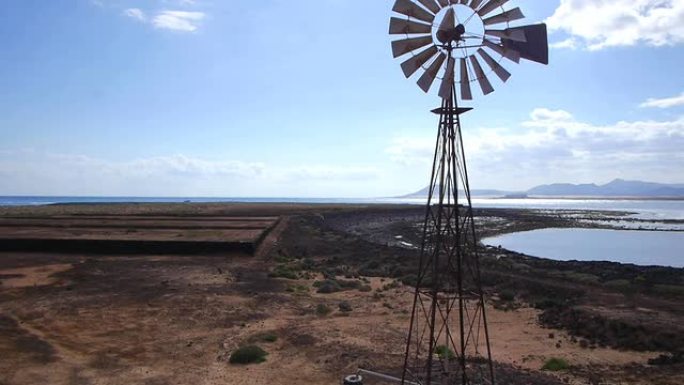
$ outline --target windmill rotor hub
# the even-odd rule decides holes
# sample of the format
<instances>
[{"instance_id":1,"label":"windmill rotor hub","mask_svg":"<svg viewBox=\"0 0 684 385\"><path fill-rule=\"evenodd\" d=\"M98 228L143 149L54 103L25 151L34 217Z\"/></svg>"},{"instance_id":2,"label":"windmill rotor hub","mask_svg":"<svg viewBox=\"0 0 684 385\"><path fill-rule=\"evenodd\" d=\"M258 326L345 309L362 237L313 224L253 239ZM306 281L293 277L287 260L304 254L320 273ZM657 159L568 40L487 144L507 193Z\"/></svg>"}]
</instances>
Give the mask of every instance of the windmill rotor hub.
<instances>
[{"instance_id":1,"label":"windmill rotor hub","mask_svg":"<svg viewBox=\"0 0 684 385\"><path fill-rule=\"evenodd\" d=\"M443 30L441 29L437 31L436 36L439 41L444 44L449 44L455 42L458 46L459 42L464 41L463 34L466 32L465 27L462 23L453 28Z\"/></svg>"},{"instance_id":2,"label":"windmill rotor hub","mask_svg":"<svg viewBox=\"0 0 684 385\"><path fill-rule=\"evenodd\" d=\"M473 47L481 44L484 31L482 20L476 12L471 8L463 4L451 4L446 6L436 13L433 22L433 39L438 48L442 53L449 54L453 57L460 58L467 56L467 53L463 50L454 48Z\"/></svg>"},{"instance_id":3,"label":"windmill rotor hub","mask_svg":"<svg viewBox=\"0 0 684 385\"><path fill-rule=\"evenodd\" d=\"M455 29L455 32L459 34L460 35L464 34L466 30L465 31L465 26L462 24L458 24Z\"/></svg>"}]
</instances>

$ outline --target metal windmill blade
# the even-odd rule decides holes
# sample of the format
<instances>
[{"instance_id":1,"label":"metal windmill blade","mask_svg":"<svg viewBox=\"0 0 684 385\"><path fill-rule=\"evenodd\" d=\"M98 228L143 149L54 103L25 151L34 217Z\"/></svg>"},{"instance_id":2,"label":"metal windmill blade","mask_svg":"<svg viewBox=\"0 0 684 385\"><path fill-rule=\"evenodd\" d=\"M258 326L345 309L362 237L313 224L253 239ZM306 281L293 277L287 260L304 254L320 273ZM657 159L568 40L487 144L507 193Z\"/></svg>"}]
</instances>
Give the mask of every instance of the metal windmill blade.
<instances>
[{"instance_id":1,"label":"metal windmill blade","mask_svg":"<svg viewBox=\"0 0 684 385\"><path fill-rule=\"evenodd\" d=\"M441 9L441 7L434 1L436 0L418 0L420 4L421 4L427 9L434 14L437 14Z\"/></svg>"},{"instance_id":2,"label":"metal windmill blade","mask_svg":"<svg viewBox=\"0 0 684 385\"><path fill-rule=\"evenodd\" d=\"M506 82L510 78L511 74L505 69L488 54L484 49L480 48L477 52L492 70L500 79L502 82Z\"/></svg>"},{"instance_id":3,"label":"metal windmill blade","mask_svg":"<svg viewBox=\"0 0 684 385\"><path fill-rule=\"evenodd\" d=\"M497 37L503 39L507 39L522 42L526 42L526 35L524 30L512 28L502 30L492 29L485 29L485 35L492 37Z\"/></svg>"},{"instance_id":4,"label":"metal windmill blade","mask_svg":"<svg viewBox=\"0 0 684 385\"><path fill-rule=\"evenodd\" d=\"M390 18L389 34L404 36L391 42L393 57L407 56L401 63L402 73L408 78L420 72L417 84L425 92L429 92L436 80L440 79L438 95L443 98L458 98L469 101L473 97L470 83L476 81L485 96L495 90L487 74L493 73L504 83L511 77L511 73L501 63L502 57L517 64L522 59L548 64L548 49L546 28L544 24L511 27L509 23L523 19L524 15L519 7L507 8L510 0L396 0L392 9L396 15ZM470 30L470 24L480 25L479 30ZM480 23L468 23L473 18L479 19ZM459 89L459 96L450 90Z\"/></svg>"},{"instance_id":5,"label":"metal windmill blade","mask_svg":"<svg viewBox=\"0 0 684 385\"><path fill-rule=\"evenodd\" d=\"M460 58L460 84L461 98L464 100L472 100L472 94L470 84L470 78L469 78L467 62L466 58Z\"/></svg>"},{"instance_id":6,"label":"metal windmill blade","mask_svg":"<svg viewBox=\"0 0 684 385\"><path fill-rule=\"evenodd\" d=\"M417 37L413 38L409 38L402 40L392 41L392 51L395 58L403 55L431 44L433 44L432 36L428 35L426 36Z\"/></svg>"},{"instance_id":7,"label":"metal windmill blade","mask_svg":"<svg viewBox=\"0 0 684 385\"><path fill-rule=\"evenodd\" d=\"M475 56L470 56L469 58L474 71L477 77L476 81L477 80L484 95L488 95L488 94L493 92L494 90L492 86Z\"/></svg>"},{"instance_id":8,"label":"metal windmill blade","mask_svg":"<svg viewBox=\"0 0 684 385\"><path fill-rule=\"evenodd\" d=\"M482 20L485 26L489 25L498 24L509 22L522 19L525 17L520 8L515 8L510 10L494 16Z\"/></svg>"},{"instance_id":9,"label":"metal windmill blade","mask_svg":"<svg viewBox=\"0 0 684 385\"><path fill-rule=\"evenodd\" d=\"M483 41L483 45L488 48L491 49L500 55L518 64L520 60L520 53L514 49L505 47L503 45L495 43L485 38Z\"/></svg>"},{"instance_id":10,"label":"metal windmill blade","mask_svg":"<svg viewBox=\"0 0 684 385\"><path fill-rule=\"evenodd\" d=\"M420 68L431 59L438 54L438 49L433 45L426 49L420 53L407 60L401 64L402 69L406 77L408 78L416 72Z\"/></svg>"},{"instance_id":11,"label":"metal windmill blade","mask_svg":"<svg viewBox=\"0 0 684 385\"><path fill-rule=\"evenodd\" d=\"M389 34L429 34L433 31L431 25L417 22L415 21L393 17L392 17L390 21L390 27Z\"/></svg>"},{"instance_id":12,"label":"metal windmill blade","mask_svg":"<svg viewBox=\"0 0 684 385\"><path fill-rule=\"evenodd\" d=\"M436 77L439 70L442 66L447 57L445 54L441 53L419 79L417 83L422 90L427 93L430 89Z\"/></svg>"},{"instance_id":13,"label":"metal windmill blade","mask_svg":"<svg viewBox=\"0 0 684 385\"><path fill-rule=\"evenodd\" d=\"M477 12L481 17L483 17L496 9L501 7L510 0L490 0L481 7Z\"/></svg>"},{"instance_id":14,"label":"metal windmill blade","mask_svg":"<svg viewBox=\"0 0 684 385\"><path fill-rule=\"evenodd\" d=\"M455 62L455 58L448 58L444 77L443 77L439 92L439 96L445 99L449 98L451 94L454 83L454 78L455 74L454 72Z\"/></svg>"},{"instance_id":15,"label":"metal windmill blade","mask_svg":"<svg viewBox=\"0 0 684 385\"><path fill-rule=\"evenodd\" d=\"M393 8L393 11L400 14L430 23L433 21L435 16L421 7L409 0L397 0Z\"/></svg>"},{"instance_id":16,"label":"metal windmill blade","mask_svg":"<svg viewBox=\"0 0 684 385\"><path fill-rule=\"evenodd\" d=\"M476 11L477 11L479 6L483 3L483 0L473 0L467 5L471 8Z\"/></svg>"}]
</instances>

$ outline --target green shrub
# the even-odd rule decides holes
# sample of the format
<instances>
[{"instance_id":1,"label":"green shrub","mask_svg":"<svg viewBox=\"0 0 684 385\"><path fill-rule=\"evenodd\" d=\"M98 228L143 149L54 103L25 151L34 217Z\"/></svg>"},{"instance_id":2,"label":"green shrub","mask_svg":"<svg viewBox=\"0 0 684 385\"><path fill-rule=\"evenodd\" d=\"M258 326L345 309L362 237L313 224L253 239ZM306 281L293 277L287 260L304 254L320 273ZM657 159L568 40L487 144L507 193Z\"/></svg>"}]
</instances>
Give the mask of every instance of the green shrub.
<instances>
[{"instance_id":1,"label":"green shrub","mask_svg":"<svg viewBox=\"0 0 684 385\"><path fill-rule=\"evenodd\" d=\"M569 365L567 361L561 358L552 358L548 360L547 360L542 367L542 370L553 371L560 371L569 369Z\"/></svg>"},{"instance_id":2,"label":"green shrub","mask_svg":"<svg viewBox=\"0 0 684 385\"><path fill-rule=\"evenodd\" d=\"M301 279L310 280L316 277L309 271L305 271L301 273L300 277Z\"/></svg>"},{"instance_id":3,"label":"green shrub","mask_svg":"<svg viewBox=\"0 0 684 385\"><path fill-rule=\"evenodd\" d=\"M331 310L327 305L323 304L319 304L316 308L316 314L319 316L324 316L328 315L331 311Z\"/></svg>"},{"instance_id":4,"label":"green shrub","mask_svg":"<svg viewBox=\"0 0 684 385\"><path fill-rule=\"evenodd\" d=\"M499 293L499 298L504 301L508 301L509 302L514 301L515 297L515 293L513 291L509 290L502 290L500 294Z\"/></svg>"},{"instance_id":5,"label":"green shrub","mask_svg":"<svg viewBox=\"0 0 684 385\"><path fill-rule=\"evenodd\" d=\"M248 345L239 348L232 353L228 361L233 364L242 364L261 363L266 361L266 356L269 354L259 347L255 345Z\"/></svg>"},{"instance_id":6,"label":"green shrub","mask_svg":"<svg viewBox=\"0 0 684 385\"><path fill-rule=\"evenodd\" d=\"M418 279L417 275L413 274L409 274L404 276L401 278L401 281L404 285L414 287L417 285Z\"/></svg>"},{"instance_id":7,"label":"green shrub","mask_svg":"<svg viewBox=\"0 0 684 385\"><path fill-rule=\"evenodd\" d=\"M383 284L382 290L385 291L397 288L401 286L401 283L398 281L393 281L384 285Z\"/></svg>"},{"instance_id":8,"label":"green shrub","mask_svg":"<svg viewBox=\"0 0 684 385\"><path fill-rule=\"evenodd\" d=\"M557 298L543 297L538 299L534 302L534 306L536 309L543 310L551 308L563 308L566 304L564 300Z\"/></svg>"},{"instance_id":9,"label":"green shrub","mask_svg":"<svg viewBox=\"0 0 684 385\"><path fill-rule=\"evenodd\" d=\"M277 255L279 256L275 257L275 261L279 263L285 263L290 262L294 259L292 257L284 255Z\"/></svg>"},{"instance_id":10,"label":"green shrub","mask_svg":"<svg viewBox=\"0 0 684 385\"><path fill-rule=\"evenodd\" d=\"M327 269L322 271L323 277L327 280L334 280L336 277L336 271L329 268ZM335 258L333 258L328 261L328 263L333 264L334 264L338 263Z\"/></svg>"},{"instance_id":11,"label":"green shrub","mask_svg":"<svg viewBox=\"0 0 684 385\"><path fill-rule=\"evenodd\" d=\"M314 287L318 288L317 293L330 293L337 292L345 290L350 290L357 289L363 291L371 291L364 286L362 281L356 280L348 280L328 278L322 281L315 281L313 284Z\"/></svg>"},{"instance_id":12,"label":"green shrub","mask_svg":"<svg viewBox=\"0 0 684 385\"><path fill-rule=\"evenodd\" d=\"M621 292L627 292L631 290L632 289L632 285L630 281L625 279L615 279L617 280L612 280L604 282L603 285L609 289Z\"/></svg>"},{"instance_id":13,"label":"green shrub","mask_svg":"<svg viewBox=\"0 0 684 385\"><path fill-rule=\"evenodd\" d=\"M347 290L354 289L358 289L362 286L362 282L361 282L357 280L337 280L338 283L342 289L349 289Z\"/></svg>"},{"instance_id":14,"label":"green shrub","mask_svg":"<svg viewBox=\"0 0 684 385\"><path fill-rule=\"evenodd\" d=\"M309 289L307 286L303 285L291 285L286 288L287 293L288 292L295 293L306 293L310 290Z\"/></svg>"},{"instance_id":15,"label":"green shrub","mask_svg":"<svg viewBox=\"0 0 684 385\"><path fill-rule=\"evenodd\" d=\"M280 264L281 265L277 265L269 275L270 277L277 278L283 278L288 279L295 280L299 278L299 274L296 270L289 266Z\"/></svg>"},{"instance_id":16,"label":"green shrub","mask_svg":"<svg viewBox=\"0 0 684 385\"><path fill-rule=\"evenodd\" d=\"M444 345L440 345L435 348L434 352L442 359L451 359L455 358L455 355L453 351L448 347Z\"/></svg>"},{"instance_id":17,"label":"green shrub","mask_svg":"<svg viewBox=\"0 0 684 385\"><path fill-rule=\"evenodd\" d=\"M260 341L272 343L277 341L278 337L275 333L271 332L266 332L256 335L256 339Z\"/></svg>"},{"instance_id":18,"label":"green shrub","mask_svg":"<svg viewBox=\"0 0 684 385\"><path fill-rule=\"evenodd\" d=\"M325 294L337 292L341 291L341 287L338 281L329 279L322 281L316 281L313 285L318 288L317 292Z\"/></svg>"},{"instance_id":19,"label":"green shrub","mask_svg":"<svg viewBox=\"0 0 684 385\"><path fill-rule=\"evenodd\" d=\"M684 286L662 284L658 284L653 287L653 291L656 293L671 296L684 296Z\"/></svg>"},{"instance_id":20,"label":"green shrub","mask_svg":"<svg viewBox=\"0 0 684 385\"><path fill-rule=\"evenodd\" d=\"M309 258L304 258L301 264L303 270L313 270L315 267L315 262L313 259Z\"/></svg>"},{"instance_id":21,"label":"green shrub","mask_svg":"<svg viewBox=\"0 0 684 385\"><path fill-rule=\"evenodd\" d=\"M565 275L566 278L575 281L582 283L589 284L594 284L599 283L600 279L598 276L592 274L576 272L567 272Z\"/></svg>"},{"instance_id":22,"label":"green shrub","mask_svg":"<svg viewBox=\"0 0 684 385\"><path fill-rule=\"evenodd\" d=\"M343 301L339 303L339 310L343 312L350 312L352 311L352 307L347 301Z\"/></svg>"}]
</instances>

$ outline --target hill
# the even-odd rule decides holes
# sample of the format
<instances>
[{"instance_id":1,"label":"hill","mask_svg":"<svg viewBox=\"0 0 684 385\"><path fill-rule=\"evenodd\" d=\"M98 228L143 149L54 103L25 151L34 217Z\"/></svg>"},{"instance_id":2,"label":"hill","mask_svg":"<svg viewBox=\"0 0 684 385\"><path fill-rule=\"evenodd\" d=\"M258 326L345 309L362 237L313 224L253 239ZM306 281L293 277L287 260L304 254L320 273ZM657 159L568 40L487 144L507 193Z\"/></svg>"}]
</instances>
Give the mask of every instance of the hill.
<instances>
[{"instance_id":1,"label":"hill","mask_svg":"<svg viewBox=\"0 0 684 385\"><path fill-rule=\"evenodd\" d=\"M631 181L620 179L616 179L608 183L601 185L593 184L582 184L556 183L536 186L526 191L516 192L493 189L478 189L472 190L472 195L476 197L513 197L517 198L532 197L604 197L609 198L628 197L651 198L684 198L684 184L666 184L638 181ZM429 186L415 192L398 198L423 198L427 196Z\"/></svg>"},{"instance_id":2,"label":"hill","mask_svg":"<svg viewBox=\"0 0 684 385\"><path fill-rule=\"evenodd\" d=\"M684 197L684 185L672 184L666 184L638 181L629 181L621 179L616 179L604 185L590 184L551 184L538 186L531 189L526 192L528 196L554 196L575 197L580 196L603 197Z\"/></svg>"},{"instance_id":3,"label":"hill","mask_svg":"<svg viewBox=\"0 0 684 385\"><path fill-rule=\"evenodd\" d=\"M506 195L511 194L511 192L493 189L475 189L471 191L472 196L481 197L501 197ZM406 199L415 198L425 198L428 194L429 190L429 186L422 189L412 193L398 197L399 198L408 198ZM459 196L463 196L463 191L459 190ZM440 190L438 188L436 191Z\"/></svg>"}]
</instances>

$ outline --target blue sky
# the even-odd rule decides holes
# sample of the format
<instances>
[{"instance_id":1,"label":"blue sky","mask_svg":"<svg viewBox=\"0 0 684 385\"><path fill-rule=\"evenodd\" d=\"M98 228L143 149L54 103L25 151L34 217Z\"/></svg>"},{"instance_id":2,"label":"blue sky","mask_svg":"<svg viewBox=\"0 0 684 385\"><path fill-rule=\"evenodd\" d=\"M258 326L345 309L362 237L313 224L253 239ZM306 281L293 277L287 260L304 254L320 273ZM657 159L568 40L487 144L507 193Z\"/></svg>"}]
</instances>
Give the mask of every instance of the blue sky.
<instances>
[{"instance_id":1,"label":"blue sky","mask_svg":"<svg viewBox=\"0 0 684 385\"><path fill-rule=\"evenodd\" d=\"M436 93L424 94L412 80L405 79L390 49L391 38L387 33L392 1L344 0L293 1L207 0L10 0L3 2L0 21L0 195L289 196L322 197L393 196L426 186L437 118L428 111L440 104ZM511 0L506 7L521 6L529 23L544 21L550 26L550 66L527 62L504 64L513 75L505 85L493 80L496 92L485 97L478 94L470 105L476 109L462 117L472 188L525 189L545 182L605 183L615 177L684 184L684 2L660 0Z\"/></svg>"}]
</instances>

